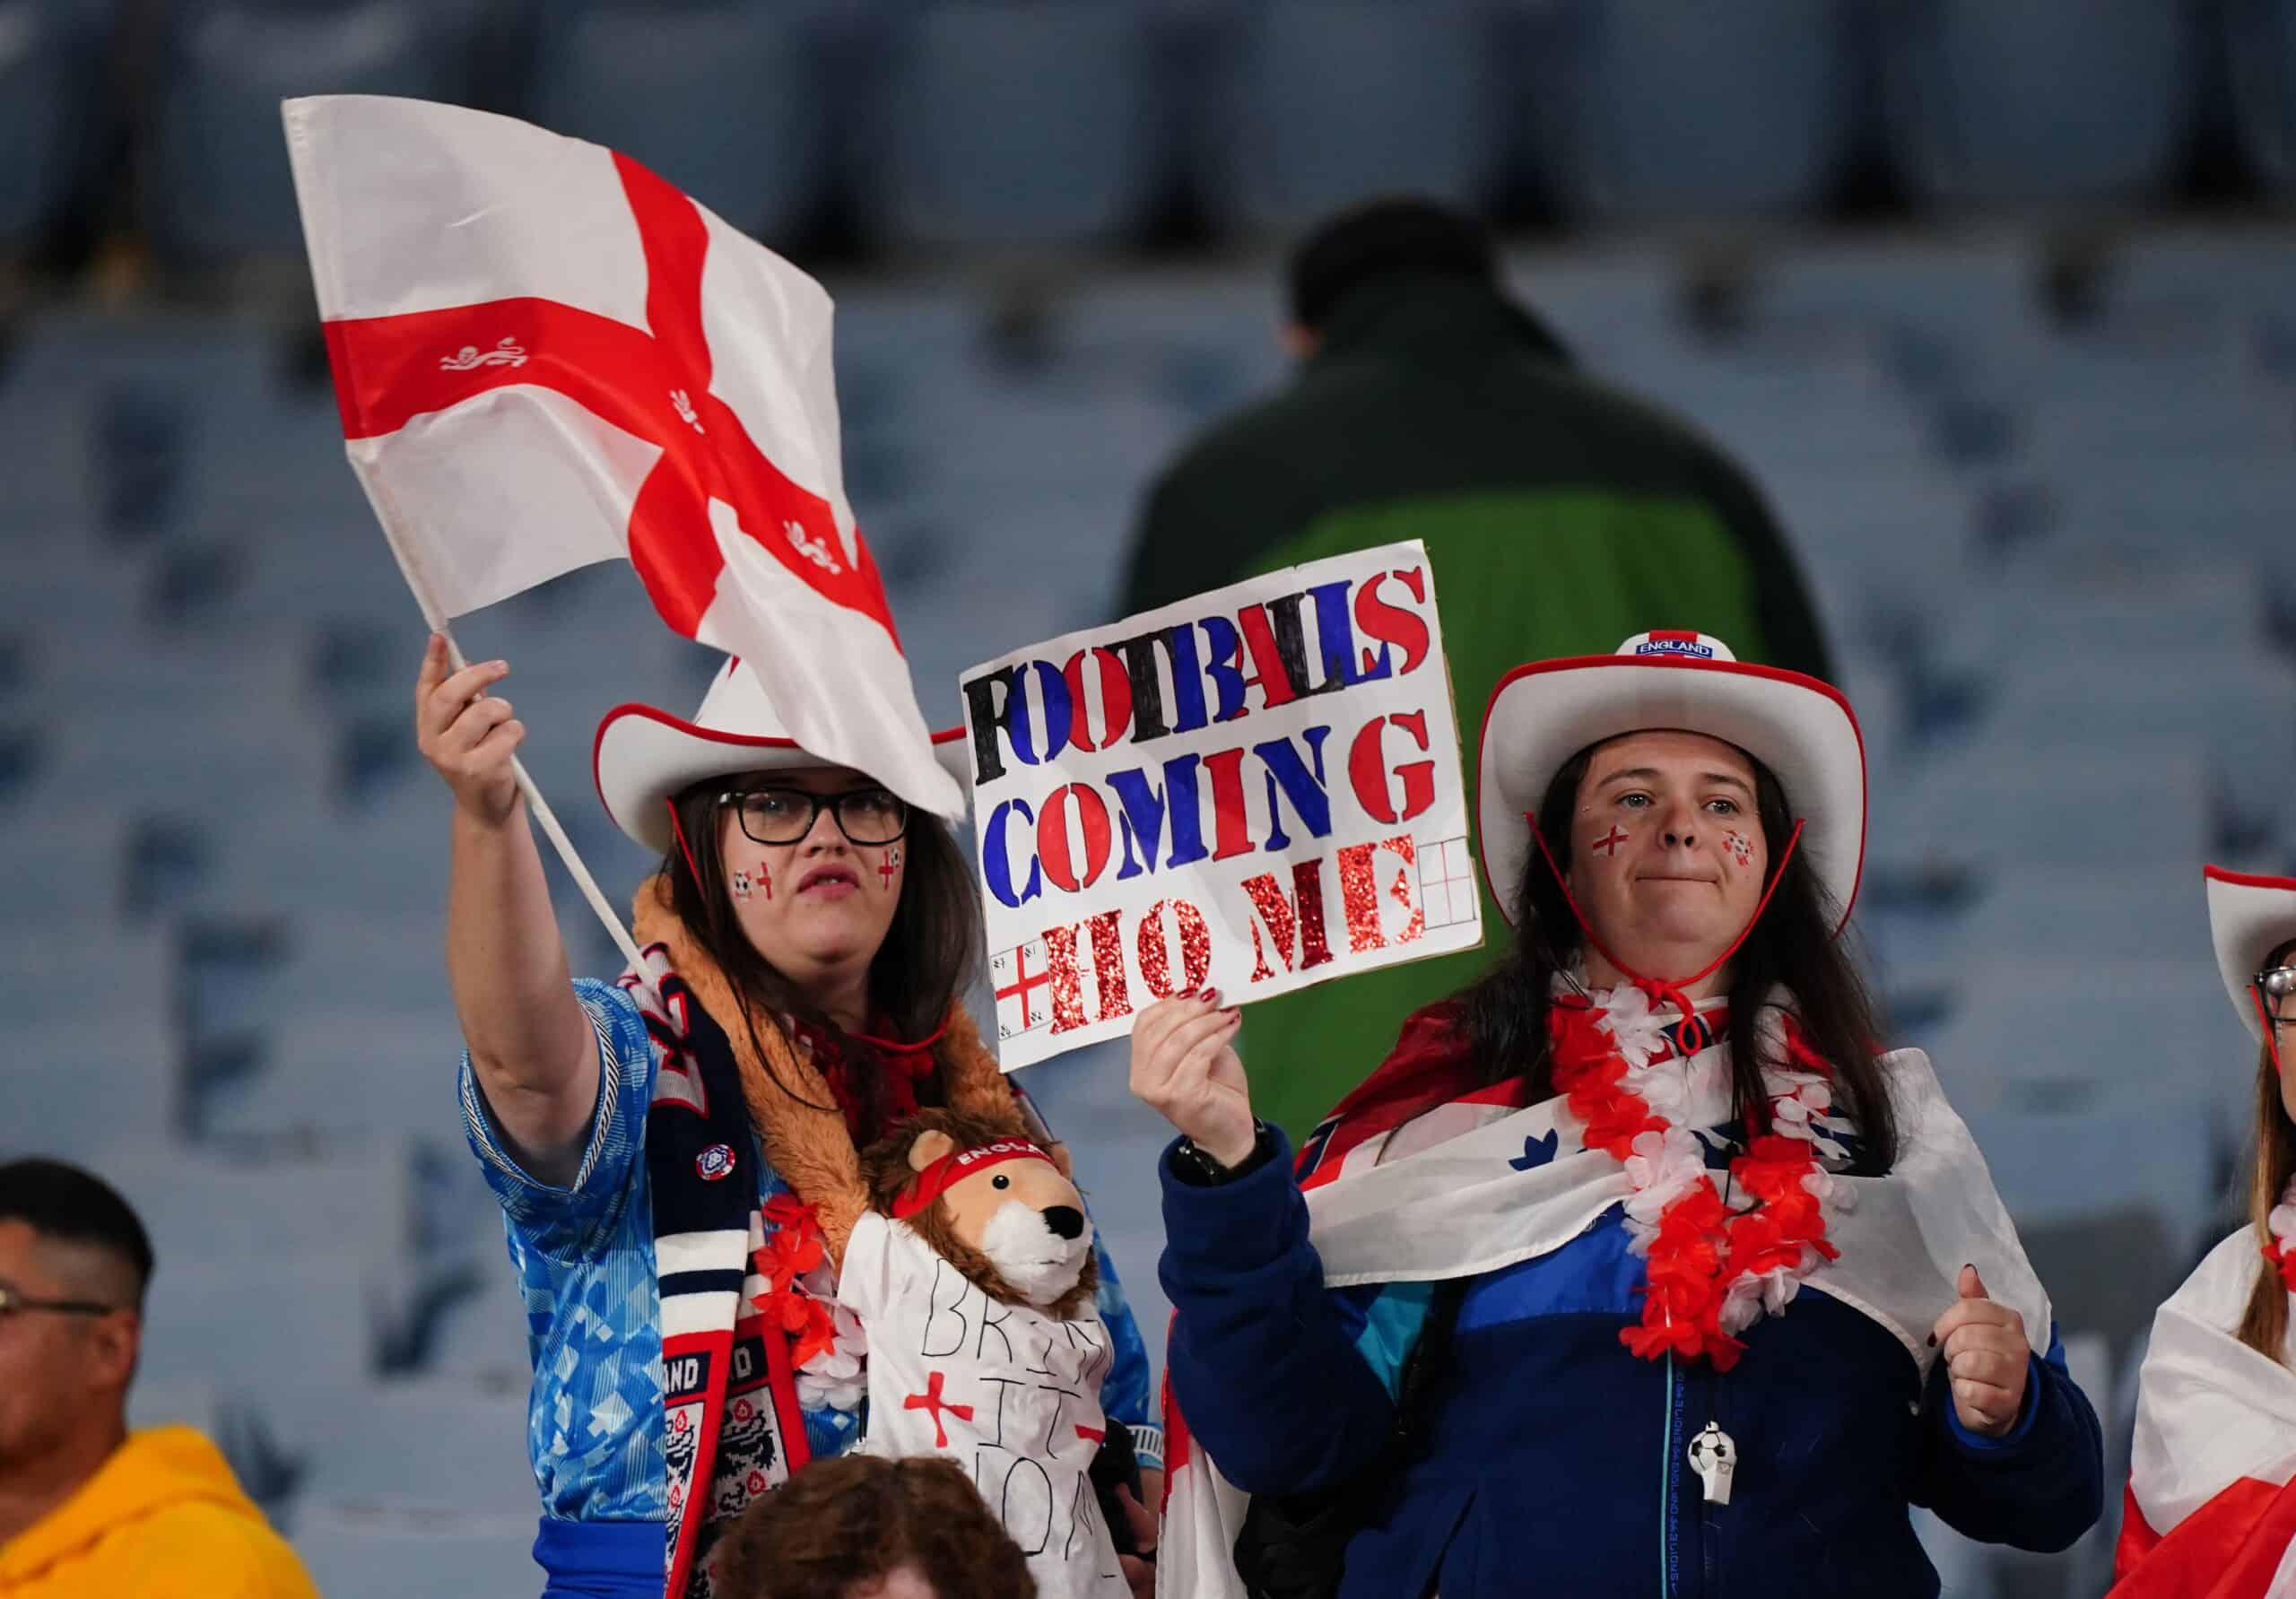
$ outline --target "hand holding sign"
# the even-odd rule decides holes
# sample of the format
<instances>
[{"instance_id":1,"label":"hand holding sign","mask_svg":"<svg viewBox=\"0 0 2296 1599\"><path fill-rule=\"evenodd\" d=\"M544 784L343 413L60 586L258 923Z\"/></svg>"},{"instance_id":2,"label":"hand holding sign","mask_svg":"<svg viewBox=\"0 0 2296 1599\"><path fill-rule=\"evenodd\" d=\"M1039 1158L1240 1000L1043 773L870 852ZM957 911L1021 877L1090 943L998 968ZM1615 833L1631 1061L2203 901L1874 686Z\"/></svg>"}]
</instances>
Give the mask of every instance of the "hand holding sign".
<instances>
[{"instance_id":1,"label":"hand holding sign","mask_svg":"<svg viewBox=\"0 0 2296 1599\"><path fill-rule=\"evenodd\" d=\"M1221 1165L1233 1168L1249 1156L1257 1140L1246 1073L1231 1044L1241 1018L1239 1009L1220 1009L1217 990L1205 995L1185 995L1154 1004L1140 1013L1132 1030L1131 1091Z\"/></svg>"},{"instance_id":2,"label":"hand holding sign","mask_svg":"<svg viewBox=\"0 0 2296 1599\"><path fill-rule=\"evenodd\" d=\"M1473 947L1482 940L1458 747L1426 551L1405 542L1277 572L1118 622L1015 652L968 672L961 682L972 750L978 870L984 885L1002 1062L1008 1070L1128 1031L1161 1003L1216 985L1239 1003L1388 964Z\"/></svg>"}]
</instances>

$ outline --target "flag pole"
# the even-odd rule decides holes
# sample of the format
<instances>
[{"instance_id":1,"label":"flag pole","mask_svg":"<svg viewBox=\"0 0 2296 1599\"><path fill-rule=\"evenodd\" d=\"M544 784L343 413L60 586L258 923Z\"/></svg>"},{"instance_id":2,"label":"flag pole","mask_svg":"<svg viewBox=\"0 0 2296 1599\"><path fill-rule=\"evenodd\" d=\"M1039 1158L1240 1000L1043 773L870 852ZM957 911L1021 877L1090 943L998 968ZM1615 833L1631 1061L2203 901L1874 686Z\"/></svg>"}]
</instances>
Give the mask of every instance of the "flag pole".
<instances>
[{"instance_id":1,"label":"flag pole","mask_svg":"<svg viewBox=\"0 0 2296 1599\"><path fill-rule=\"evenodd\" d=\"M627 926L604 893L522 761L513 754L510 769L531 813L590 907L633 969L642 967L642 957ZM361 472L360 477L402 573L430 630L445 639L452 669L460 672L468 665L447 618L436 602L407 542L399 537L396 509L381 483Z\"/></svg>"}]
</instances>

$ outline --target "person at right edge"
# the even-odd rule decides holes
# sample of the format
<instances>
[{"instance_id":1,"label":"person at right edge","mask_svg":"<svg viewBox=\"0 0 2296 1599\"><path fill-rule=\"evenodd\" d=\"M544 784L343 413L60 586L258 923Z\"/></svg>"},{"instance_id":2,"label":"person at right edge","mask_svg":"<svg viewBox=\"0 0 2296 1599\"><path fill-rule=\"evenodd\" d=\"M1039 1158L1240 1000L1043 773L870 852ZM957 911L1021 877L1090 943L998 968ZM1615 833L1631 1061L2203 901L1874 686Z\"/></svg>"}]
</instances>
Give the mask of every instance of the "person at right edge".
<instances>
[{"instance_id":1,"label":"person at right edge","mask_svg":"<svg viewBox=\"0 0 2296 1599\"><path fill-rule=\"evenodd\" d=\"M1503 1595L1931 1599L1940 1588L1909 1515L1920 1505L1970 1538L2047 1552L2069 1548L2099 1517L2102 1470L2099 1421L2066 1370L2050 1308L1979 1151L1921 1050L1889 1049L1839 935L1857 891L1866 816L1863 748L1848 702L1816 679L1740 662L1713 637L1655 630L1605 655L1527 664L1504 677L1483 723L1480 764L1482 864L1516 926L1514 944L1477 984L1405 1020L1390 1057L1321 1125L1294 1163L1283 1132L1256 1119L1230 1009L1182 995L1144 1011L1132 1035L1133 1090L1182 1132L1161 1161L1170 1331L1161 1591L1173 1595L1496 1599Z\"/></svg>"},{"instance_id":2,"label":"person at right edge","mask_svg":"<svg viewBox=\"0 0 2296 1599\"><path fill-rule=\"evenodd\" d=\"M1422 199L1393 197L1344 211L1309 230L1288 263L1286 348L1299 361L1295 379L1274 395L1210 425L1152 485L1133 536L1123 607L1131 615L1253 575L1402 540L1423 540L1433 568L1458 728L1470 729L1499 678L1516 661L1605 651L1654 616L1731 639L1744 658L1832 679L1820 623L1798 568L1758 488L1712 441L1658 407L1587 376L1541 320L1506 291L1490 235L1474 218ZM1256 1003L1245 1040L1265 1116L1297 1134L1374 1065L1361 1051L1365 1035L1471 981L1479 957L1468 952L1359 974L1333 987ZM1497 926L1498 907L1485 895L1483 925Z\"/></svg>"},{"instance_id":3,"label":"person at right edge","mask_svg":"<svg viewBox=\"0 0 2296 1599\"><path fill-rule=\"evenodd\" d=\"M2142 1368L2112 1599L2273 1599L2296 1593L2296 1331L2290 1310L2296 1286L2296 1085L2287 1074L2287 1050L2296 1040L2296 879L2247 873L2212 865L2204 868L2214 956L2229 997L2257 1047L2252 1072L2256 1123L2246 1224L2217 1244L2155 1315Z\"/></svg>"}]
</instances>

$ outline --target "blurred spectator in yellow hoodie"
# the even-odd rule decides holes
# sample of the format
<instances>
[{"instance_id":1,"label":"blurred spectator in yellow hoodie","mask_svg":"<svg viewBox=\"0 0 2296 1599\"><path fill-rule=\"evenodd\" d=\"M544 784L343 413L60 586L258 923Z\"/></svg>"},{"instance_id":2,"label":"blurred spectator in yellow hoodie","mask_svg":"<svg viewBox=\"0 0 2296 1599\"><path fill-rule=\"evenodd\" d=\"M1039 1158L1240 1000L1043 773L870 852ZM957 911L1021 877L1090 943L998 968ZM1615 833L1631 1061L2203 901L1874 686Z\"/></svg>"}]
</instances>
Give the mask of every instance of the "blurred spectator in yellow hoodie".
<instances>
[{"instance_id":1,"label":"blurred spectator in yellow hoodie","mask_svg":"<svg viewBox=\"0 0 2296 1599\"><path fill-rule=\"evenodd\" d=\"M125 1402L138 1357L143 1299L154 1262L146 1232L129 1204L104 1181L73 1166L43 1159L0 1163L0 1595L9 1599L311 1599L317 1593L296 1557L245 1494L219 1451L195 1430L176 1426L128 1434Z\"/></svg>"}]
</instances>

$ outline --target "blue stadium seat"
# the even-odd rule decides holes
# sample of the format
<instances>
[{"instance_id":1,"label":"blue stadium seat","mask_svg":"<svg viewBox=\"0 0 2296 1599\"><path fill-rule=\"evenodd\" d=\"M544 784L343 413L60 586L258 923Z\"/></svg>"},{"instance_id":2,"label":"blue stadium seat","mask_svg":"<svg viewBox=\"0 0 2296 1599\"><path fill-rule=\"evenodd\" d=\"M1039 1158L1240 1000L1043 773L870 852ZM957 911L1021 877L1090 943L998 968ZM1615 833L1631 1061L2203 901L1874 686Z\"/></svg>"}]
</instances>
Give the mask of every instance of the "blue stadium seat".
<instances>
[{"instance_id":1,"label":"blue stadium seat","mask_svg":"<svg viewBox=\"0 0 2296 1599\"><path fill-rule=\"evenodd\" d=\"M529 1554L535 1533L535 1514L443 1517L319 1507L296 1522L293 1541L318 1590L331 1599L403 1599L406 1594L491 1595L533 1593L544 1576Z\"/></svg>"},{"instance_id":2,"label":"blue stadium seat","mask_svg":"<svg viewBox=\"0 0 2296 1599\"><path fill-rule=\"evenodd\" d=\"M1379 195L1415 192L1472 207L1489 192L1504 152L1500 81L1483 9L1452 0L1257 0L1225 19L1208 77L1213 91L1189 143L1197 190L1214 219L1245 235L1292 235L1341 206Z\"/></svg>"},{"instance_id":3,"label":"blue stadium seat","mask_svg":"<svg viewBox=\"0 0 2296 1599\"><path fill-rule=\"evenodd\" d=\"M2167 183L2187 147L2194 114L2197 36L2193 8L2179 0L2126 0L2103 13L2083 0L1925 0L1872 8L1883 112L1895 165L1918 192L1935 204L1983 207L2031 203L2069 204L2144 199Z\"/></svg>"},{"instance_id":4,"label":"blue stadium seat","mask_svg":"<svg viewBox=\"0 0 2296 1599\"><path fill-rule=\"evenodd\" d=\"M857 196L870 230L898 247L918 249L955 246L1018 253L1048 247L1091 247L1118 242L1140 222L1160 174L1152 94L1154 52L1149 18L1140 8L1114 0L1016 0L1011 4L947 0L889 21L882 40L883 75L863 139L866 173Z\"/></svg>"},{"instance_id":5,"label":"blue stadium seat","mask_svg":"<svg viewBox=\"0 0 2296 1599\"><path fill-rule=\"evenodd\" d=\"M2109 652L2124 657L2133 668L2179 669L2187 658L2266 647L2266 593L2251 569L2235 564L2205 568L2136 568L2093 572L2034 571L1973 591L1937 637L1930 665L1938 670L1970 675L1993 683L2024 664Z\"/></svg>"},{"instance_id":6,"label":"blue stadium seat","mask_svg":"<svg viewBox=\"0 0 2296 1599\"><path fill-rule=\"evenodd\" d=\"M1871 792L1868 871L1876 875L1961 871L1982 876L2020 865L2108 867L2199 861L2212 839L2203 761L2196 748L2149 743L2144 754L2117 744L2034 753L2018 734L2006 734L1916 766L1901 782Z\"/></svg>"},{"instance_id":7,"label":"blue stadium seat","mask_svg":"<svg viewBox=\"0 0 2296 1599\"><path fill-rule=\"evenodd\" d=\"M317 995L304 995L268 1035L260 1063L246 1078L209 1091L201 1111L202 1130L211 1137L272 1143L417 1137L448 1143L462 1136L453 1072L461 1049L460 1035L443 984L430 1006L395 1008Z\"/></svg>"},{"instance_id":8,"label":"blue stadium seat","mask_svg":"<svg viewBox=\"0 0 2296 1599\"><path fill-rule=\"evenodd\" d=\"M374 1367L377 1332L370 1268L340 1248L299 1253L177 1253L161 1257L145 1306L142 1372L148 1379L172 1384L200 1381L212 1386L225 1403L261 1408L262 1395L282 1386L321 1385L349 1393L369 1379ZM291 1204L309 1196L300 1188L282 1188L276 1203Z\"/></svg>"},{"instance_id":9,"label":"blue stadium seat","mask_svg":"<svg viewBox=\"0 0 2296 1599\"><path fill-rule=\"evenodd\" d=\"M250 258L302 259L303 244L278 107L282 98L331 92L390 94L458 101L467 100L472 75L469 13L419 0L185 0L172 8L161 56L161 81L149 152L152 166L141 187L152 241L172 266L198 272Z\"/></svg>"},{"instance_id":10,"label":"blue stadium seat","mask_svg":"<svg viewBox=\"0 0 2296 1599\"><path fill-rule=\"evenodd\" d=\"M324 1505L352 1512L515 1516L537 1511L537 1489L526 1453L526 1415L524 1387L483 1394L465 1382L425 1378L368 1386L346 1391L321 1386L282 1387L265 1397L275 1439L300 1465L299 1510L305 1515ZM355 1415L360 1447L343 1447L347 1421Z\"/></svg>"},{"instance_id":11,"label":"blue stadium seat","mask_svg":"<svg viewBox=\"0 0 2296 1599\"><path fill-rule=\"evenodd\" d=\"M68 990L54 996L71 1007L33 1013L12 1031L12 1068L0 1074L0 1154L42 1154L83 1160L122 1139L158 1144L172 1134L183 1094L180 1044L164 1010L143 996L126 995L119 1004L98 1004L83 990Z\"/></svg>"},{"instance_id":12,"label":"blue stadium seat","mask_svg":"<svg viewBox=\"0 0 2296 1599\"><path fill-rule=\"evenodd\" d=\"M555 132L591 140L640 161L743 230L776 243L803 223L823 193L839 102L839 80L801 10L713 0L639 4L622 0L581 0L552 6L542 34L527 96L533 119Z\"/></svg>"},{"instance_id":13,"label":"blue stadium seat","mask_svg":"<svg viewBox=\"0 0 2296 1599\"><path fill-rule=\"evenodd\" d=\"M1525 8L1533 22L1517 75L1530 125L1529 162L1572 212L1596 222L1673 224L1700 218L1780 216L1809 212L1821 202L1847 160L1857 132L1858 73L1850 25L1854 13L1842 0L1765 0L1721 7L1684 6L1664 0L1564 0Z\"/></svg>"},{"instance_id":14,"label":"blue stadium seat","mask_svg":"<svg viewBox=\"0 0 2296 1599\"><path fill-rule=\"evenodd\" d=\"M2000 673L1987 685L1992 694L1970 746L2039 774L2065 759L2093 752L2129 765L2154 752L2188 751L2201 761L2208 781L2207 846L2243 841L2272 827L2284 813L2286 795L2296 788L2296 675L2279 656L2254 647L2196 647L2176 652L2128 653L2102 639L2083 648L2038 652ZM2170 818L2155 813L2144 824L2170 837Z\"/></svg>"},{"instance_id":15,"label":"blue stadium seat","mask_svg":"<svg viewBox=\"0 0 2296 1599\"><path fill-rule=\"evenodd\" d=\"M2243 1139L2252 1107L2254 1047L2225 1001L2204 951L2145 962L2089 959L2078 936L2063 945L2021 958L1961 959L1963 982L1950 1020L1934 1034L1938 1071L1956 1105L1968 1113L1994 1109L2077 1109L2174 1088L2202 1112L2214 1143L2228 1151ZM2209 1197L2198 1190L2187 1200L2198 1206Z\"/></svg>"},{"instance_id":16,"label":"blue stadium seat","mask_svg":"<svg viewBox=\"0 0 2296 1599\"><path fill-rule=\"evenodd\" d=\"M2102 872L2094 867L2008 864L1988 876L1967 913L1943 931L1938 951L1955 955L1970 969L2033 960L2037 953L2058 952L2099 962L2159 962L2184 969L2210 948L2205 898L2192 863L2200 857L2189 850L2154 862L2122 857Z\"/></svg>"},{"instance_id":17,"label":"blue stadium seat","mask_svg":"<svg viewBox=\"0 0 2296 1599\"><path fill-rule=\"evenodd\" d=\"M385 1267L413 1256L413 1201L407 1166L398 1145L377 1139L335 1149L318 1160L262 1160L161 1143L119 1141L105 1144L91 1162L130 1200L144 1218L159 1258L223 1256L266 1256L337 1252L345 1259Z\"/></svg>"}]
</instances>

